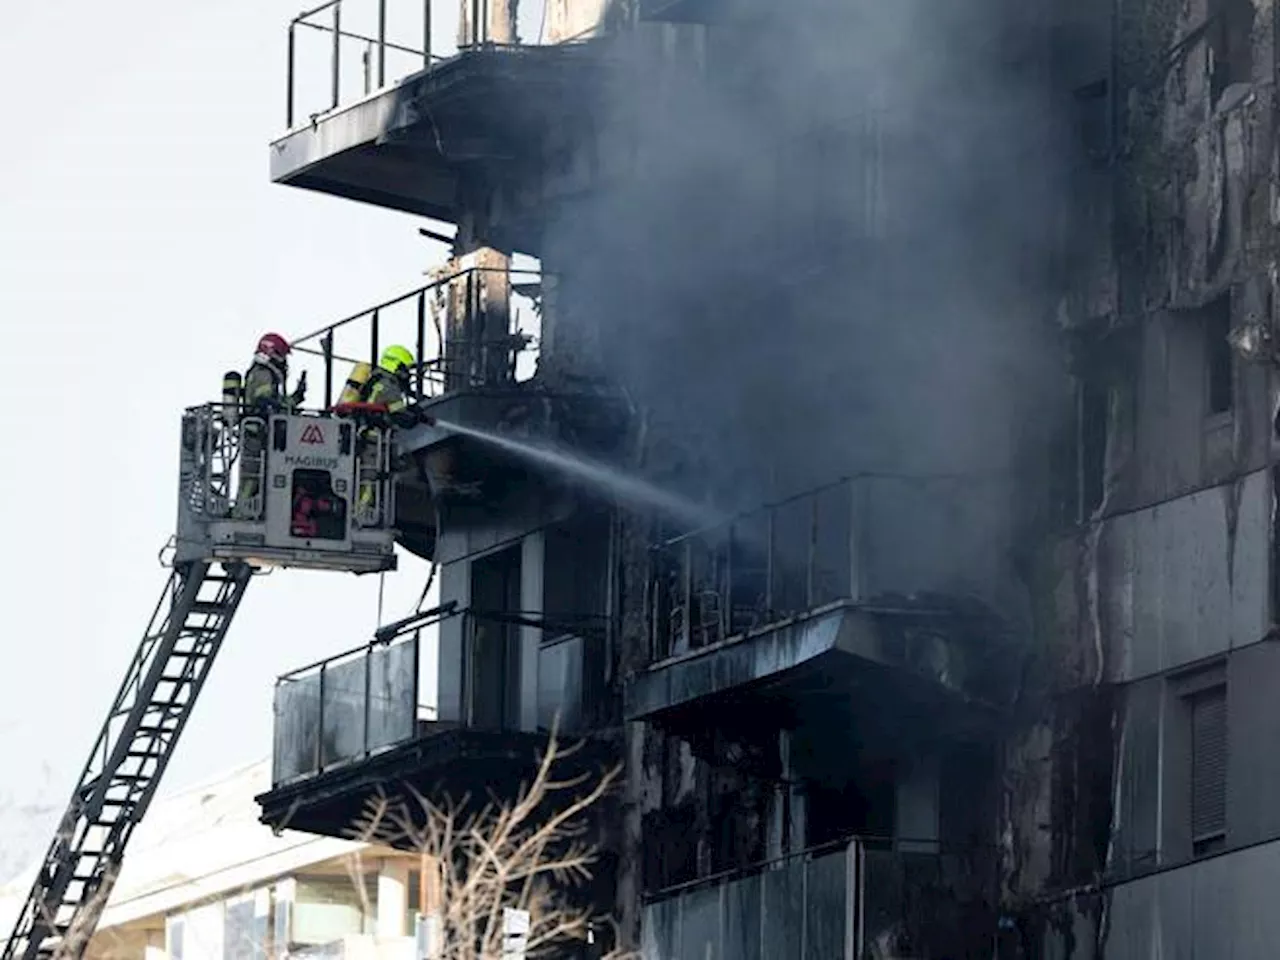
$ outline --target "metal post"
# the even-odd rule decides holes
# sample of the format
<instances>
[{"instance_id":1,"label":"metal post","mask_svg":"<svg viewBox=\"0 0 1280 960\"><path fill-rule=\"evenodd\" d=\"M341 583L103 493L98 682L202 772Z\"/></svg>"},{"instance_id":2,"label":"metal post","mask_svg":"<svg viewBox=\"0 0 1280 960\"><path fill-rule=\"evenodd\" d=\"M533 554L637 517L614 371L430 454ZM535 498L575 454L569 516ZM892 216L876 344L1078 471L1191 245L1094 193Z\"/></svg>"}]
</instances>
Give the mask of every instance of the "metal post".
<instances>
[{"instance_id":1,"label":"metal post","mask_svg":"<svg viewBox=\"0 0 1280 960\"><path fill-rule=\"evenodd\" d=\"M474 684L472 675L473 661L472 651L474 619L470 613L464 613L462 623L462 635L460 673L461 700L459 706L460 722L465 727L472 726L473 713L472 692Z\"/></svg>"},{"instance_id":2,"label":"metal post","mask_svg":"<svg viewBox=\"0 0 1280 960\"><path fill-rule=\"evenodd\" d=\"M372 68L371 64L373 43L366 43L362 55L363 92L366 96L372 92Z\"/></svg>"},{"instance_id":3,"label":"metal post","mask_svg":"<svg viewBox=\"0 0 1280 960\"><path fill-rule=\"evenodd\" d=\"M324 708L325 680L325 667L322 663L319 669L318 694L318 719L316 752L315 773L323 772L324 762Z\"/></svg>"},{"instance_id":4,"label":"metal post","mask_svg":"<svg viewBox=\"0 0 1280 960\"><path fill-rule=\"evenodd\" d=\"M386 0L379 0L378 7L378 29L377 38L378 42L377 79L379 90L386 84Z\"/></svg>"},{"instance_id":5,"label":"metal post","mask_svg":"<svg viewBox=\"0 0 1280 960\"><path fill-rule=\"evenodd\" d=\"M410 692L411 697L410 726L410 736L415 735L417 730L419 698L420 687L419 682L420 656L420 630L416 630L413 637L412 678ZM437 698L437 720L439 720L438 703Z\"/></svg>"},{"instance_id":6,"label":"metal post","mask_svg":"<svg viewBox=\"0 0 1280 960\"><path fill-rule=\"evenodd\" d=\"M371 318L371 366L376 366L378 361L379 343L379 310L375 309L372 313Z\"/></svg>"},{"instance_id":7,"label":"metal post","mask_svg":"<svg viewBox=\"0 0 1280 960\"><path fill-rule=\"evenodd\" d=\"M776 508L771 506L767 512L766 573L765 610L767 615L772 616L774 609L774 601L775 597L774 588L775 560Z\"/></svg>"},{"instance_id":8,"label":"metal post","mask_svg":"<svg viewBox=\"0 0 1280 960\"><path fill-rule=\"evenodd\" d=\"M340 78L341 32L341 0L334 4L333 29L331 75L332 92L331 99L331 107L336 110L340 101Z\"/></svg>"},{"instance_id":9,"label":"metal post","mask_svg":"<svg viewBox=\"0 0 1280 960\"><path fill-rule=\"evenodd\" d=\"M693 561L693 542L690 538L685 540L684 561L684 615L682 619L682 628L684 647L684 653L692 648L692 627Z\"/></svg>"},{"instance_id":10,"label":"metal post","mask_svg":"<svg viewBox=\"0 0 1280 960\"><path fill-rule=\"evenodd\" d=\"M422 400L424 396L425 354L426 345L425 341L426 297L425 291L420 291L417 300L417 331L416 358L417 362L416 383L417 399Z\"/></svg>"},{"instance_id":11,"label":"metal post","mask_svg":"<svg viewBox=\"0 0 1280 960\"><path fill-rule=\"evenodd\" d=\"M333 330L329 329L321 340L324 360L324 401L326 410L331 409L333 402Z\"/></svg>"},{"instance_id":12,"label":"metal post","mask_svg":"<svg viewBox=\"0 0 1280 960\"><path fill-rule=\"evenodd\" d=\"M649 610L649 649L648 664L663 658L659 646L659 624L660 606L659 600L660 592L657 578L660 566L655 559L655 550L651 548L648 552L647 575L645 583L646 597L645 609Z\"/></svg>"},{"instance_id":13,"label":"metal post","mask_svg":"<svg viewBox=\"0 0 1280 960\"><path fill-rule=\"evenodd\" d=\"M423 9L424 22L423 31L423 63L424 67L429 67L431 63L432 29L432 23L431 8L432 0L424 0Z\"/></svg>"},{"instance_id":14,"label":"metal post","mask_svg":"<svg viewBox=\"0 0 1280 960\"><path fill-rule=\"evenodd\" d=\"M292 129L294 121L294 85L296 50L296 21L291 21L288 30L287 56L286 129Z\"/></svg>"},{"instance_id":15,"label":"metal post","mask_svg":"<svg viewBox=\"0 0 1280 960\"><path fill-rule=\"evenodd\" d=\"M364 655L365 664L364 673L363 712L364 716L363 723L362 758L367 758L369 754L369 734L371 690L371 666L374 648L372 642Z\"/></svg>"},{"instance_id":16,"label":"metal post","mask_svg":"<svg viewBox=\"0 0 1280 960\"><path fill-rule=\"evenodd\" d=\"M809 541L807 545L806 572L806 609L811 609L815 604L816 561L819 515L819 494L815 493L811 497Z\"/></svg>"},{"instance_id":17,"label":"metal post","mask_svg":"<svg viewBox=\"0 0 1280 960\"><path fill-rule=\"evenodd\" d=\"M471 45L477 45L480 41L480 0L472 0L472 9L471 38L470 36Z\"/></svg>"},{"instance_id":18,"label":"metal post","mask_svg":"<svg viewBox=\"0 0 1280 960\"><path fill-rule=\"evenodd\" d=\"M733 579L733 561L735 525L732 521L728 526L725 571L724 608L722 612L723 627L721 639L725 639L733 633L734 590Z\"/></svg>"},{"instance_id":19,"label":"metal post","mask_svg":"<svg viewBox=\"0 0 1280 960\"><path fill-rule=\"evenodd\" d=\"M849 518L848 544L850 563L850 568L848 588L850 600L859 601L863 598L863 558L861 528L864 517L862 506L863 481L856 479L846 481L848 487L847 494L849 502Z\"/></svg>"}]
</instances>

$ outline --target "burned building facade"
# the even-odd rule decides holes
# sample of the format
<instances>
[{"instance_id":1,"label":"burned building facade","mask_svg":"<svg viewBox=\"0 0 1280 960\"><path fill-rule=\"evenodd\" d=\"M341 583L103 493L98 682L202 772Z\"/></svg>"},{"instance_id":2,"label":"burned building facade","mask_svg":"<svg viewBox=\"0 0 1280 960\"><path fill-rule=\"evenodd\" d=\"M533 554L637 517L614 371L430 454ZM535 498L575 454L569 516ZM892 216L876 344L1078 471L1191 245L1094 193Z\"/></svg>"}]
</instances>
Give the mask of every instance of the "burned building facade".
<instances>
[{"instance_id":1,"label":"burned building facade","mask_svg":"<svg viewBox=\"0 0 1280 960\"><path fill-rule=\"evenodd\" d=\"M626 781L605 831L609 867L592 893L648 958L989 957L1266 956L1274 939L1261 899L1280 835L1269 793L1280 767L1270 756L1273 600L1272 373L1231 351L1231 330L1272 323L1278 156L1273 134L1276 17L1268 0L984 0L978 3L686 0L546 2L539 38L521 36L515 5L461 3L457 52L431 33L454 0L425 3L417 49L387 40L386 14L358 31L351 0L339 0L312 22L333 46L313 113L291 63L289 131L271 146L273 180L453 224L452 255L420 290L323 329L310 345L332 382L334 361L376 356L379 341L417 343L416 403L434 421L401 432L397 523L403 547L437 564L441 606L381 632L375 643L280 679L273 790L260 798L266 822L341 835L368 796L396 783L429 792L513 791L552 727L588 739L587 764L623 763ZM597 466L565 472L561 452ZM544 450L531 460L502 438ZM341 54L353 35L365 57Z\"/></svg>"}]
</instances>

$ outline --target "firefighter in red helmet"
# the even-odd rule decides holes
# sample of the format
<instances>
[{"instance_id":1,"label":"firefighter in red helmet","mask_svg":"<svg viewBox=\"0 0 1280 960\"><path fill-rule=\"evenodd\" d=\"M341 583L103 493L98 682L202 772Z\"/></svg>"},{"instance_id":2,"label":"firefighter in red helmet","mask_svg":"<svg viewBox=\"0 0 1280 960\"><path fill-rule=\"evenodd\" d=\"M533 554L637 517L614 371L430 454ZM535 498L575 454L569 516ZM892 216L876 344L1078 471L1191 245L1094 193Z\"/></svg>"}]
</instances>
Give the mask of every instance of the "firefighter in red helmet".
<instances>
[{"instance_id":1,"label":"firefighter in red helmet","mask_svg":"<svg viewBox=\"0 0 1280 960\"><path fill-rule=\"evenodd\" d=\"M290 350L289 342L276 333L267 333L260 338L251 364L243 380L244 414L251 419L243 423L240 471L237 499L237 511L243 516L260 516L262 507L259 498L263 468L263 452L265 445L265 424L261 421L274 412L291 411L302 404L306 391L306 376L305 371L291 394L286 394L287 360Z\"/></svg>"}]
</instances>

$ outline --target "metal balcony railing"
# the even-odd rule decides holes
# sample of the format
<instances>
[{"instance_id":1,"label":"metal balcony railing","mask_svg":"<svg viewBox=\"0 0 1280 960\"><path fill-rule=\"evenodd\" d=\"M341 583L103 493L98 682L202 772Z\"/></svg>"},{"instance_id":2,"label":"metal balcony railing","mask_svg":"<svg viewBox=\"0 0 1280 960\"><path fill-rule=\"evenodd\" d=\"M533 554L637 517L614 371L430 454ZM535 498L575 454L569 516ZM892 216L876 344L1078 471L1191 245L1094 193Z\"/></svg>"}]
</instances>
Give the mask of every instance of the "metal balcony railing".
<instances>
[{"instance_id":1,"label":"metal balcony railing","mask_svg":"<svg viewBox=\"0 0 1280 960\"><path fill-rule=\"evenodd\" d=\"M722 524L668 540L652 549L649 585L651 656L656 660L714 643L838 600L857 600L862 594L858 516L862 513L865 480L845 479L733 518Z\"/></svg>"},{"instance_id":2,"label":"metal balcony railing","mask_svg":"<svg viewBox=\"0 0 1280 960\"><path fill-rule=\"evenodd\" d=\"M995 476L865 474L839 480L658 544L651 550L648 595L651 660L657 661L767 628L839 602L873 605L882 612L899 611L904 601L914 612L942 612L939 600L975 591L987 584L993 573L979 562L991 536L989 518L997 513L992 501L1005 489ZM964 549L974 554L972 569L958 570L955 555Z\"/></svg>"},{"instance_id":3,"label":"metal balcony railing","mask_svg":"<svg viewBox=\"0 0 1280 960\"><path fill-rule=\"evenodd\" d=\"M277 680L274 701L273 786L298 781L353 762L359 762L411 740L458 727L491 730L518 730L519 711L503 715L493 705L518 701L518 671L500 676L502 665L477 656L478 644L494 641L494 633L510 627L509 623L447 604L382 628L370 643L285 674ZM549 730L558 716L561 731L576 732L582 726L584 681L584 639L563 634L538 645L536 713L540 730ZM438 632L449 627L461 628L463 641L456 670L441 669L441 676L462 677L461 716L441 717L422 684L424 658L437 658Z\"/></svg>"},{"instance_id":4,"label":"metal balcony railing","mask_svg":"<svg viewBox=\"0 0 1280 960\"><path fill-rule=\"evenodd\" d=\"M357 101L472 48L556 46L583 42L594 30L550 44L524 39L493 36L490 0L442 0L415 0L390 4L387 0L329 0L292 18L288 27L286 79L286 123L288 130ZM459 18L465 23L466 36L460 38Z\"/></svg>"},{"instance_id":5,"label":"metal balcony railing","mask_svg":"<svg viewBox=\"0 0 1280 960\"><path fill-rule=\"evenodd\" d=\"M659 892L646 902L642 923L645 956L654 960L701 960L705 957L728 958L765 957L780 960L859 960L868 956L938 958L989 955L996 924L994 851L982 849L939 850L936 842L855 838Z\"/></svg>"},{"instance_id":6,"label":"metal balcony railing","mask_svg":"<svg viewBox=\"0 0 1280 960\"><path fill-rule=\"evenodd\" d=\"M376 365L382 349L391 344L401 344L413 351L417 362L412 373L410 390L413 401L430 399L452 389L519 382L531 377L538 354L540 326L534 301L522 291L537 287L542 275L538 270L473 266L451 272L413 290L312 331L294 340L291 373L306 371L312 387L318 379L323 385L323 408L332 407L352 366L361 361ZM510 324L504 335L487 340L451 338L447 330L449 296L461 304L479 303L482 289L488 291L492 285L479 282L488 274L503 278L512 292L505 305Z\"/></svg>"}]
</instances>

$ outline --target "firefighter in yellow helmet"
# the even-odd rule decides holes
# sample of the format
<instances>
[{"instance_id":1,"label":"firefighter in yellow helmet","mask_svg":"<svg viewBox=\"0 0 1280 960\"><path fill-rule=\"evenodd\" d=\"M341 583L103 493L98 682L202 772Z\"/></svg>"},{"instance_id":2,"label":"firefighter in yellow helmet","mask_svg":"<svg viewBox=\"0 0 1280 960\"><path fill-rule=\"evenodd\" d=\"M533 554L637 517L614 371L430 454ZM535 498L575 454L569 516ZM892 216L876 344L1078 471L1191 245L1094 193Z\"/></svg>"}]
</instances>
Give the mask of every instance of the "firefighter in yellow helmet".
<instances>
[{"instance_id":1,"label":"firefighter in yellow helmet","mask_svg":"<svg viewBox=\"0 0 1280 960\"><path fill-rule=\"evenodd\" d=\"M370 374L360 390L360 402L384 406L393 424L401 422L406 414L414 360L412 352L402 345L391 345L384 350L377 366ZM364 435L361 453L361 480L359 492L359 505L363 511L371 506L374 498L374 485L371 479L378 469L376 438L370 430Z\"/></svg>"},{"instance_id":2,"label":"firefighter in yellow helmet","mask_svg":"<svg viewBox=\"0 0 1280 960\"><path fill-rule=\"evenodd\" d=\"M389 414L394 415L405 411L414 365L413 353L403 346L391 344L383 352L377 368L372 371L362 390L361 399L365 403L385 405Z\"/></svg>"}]
</instances>

